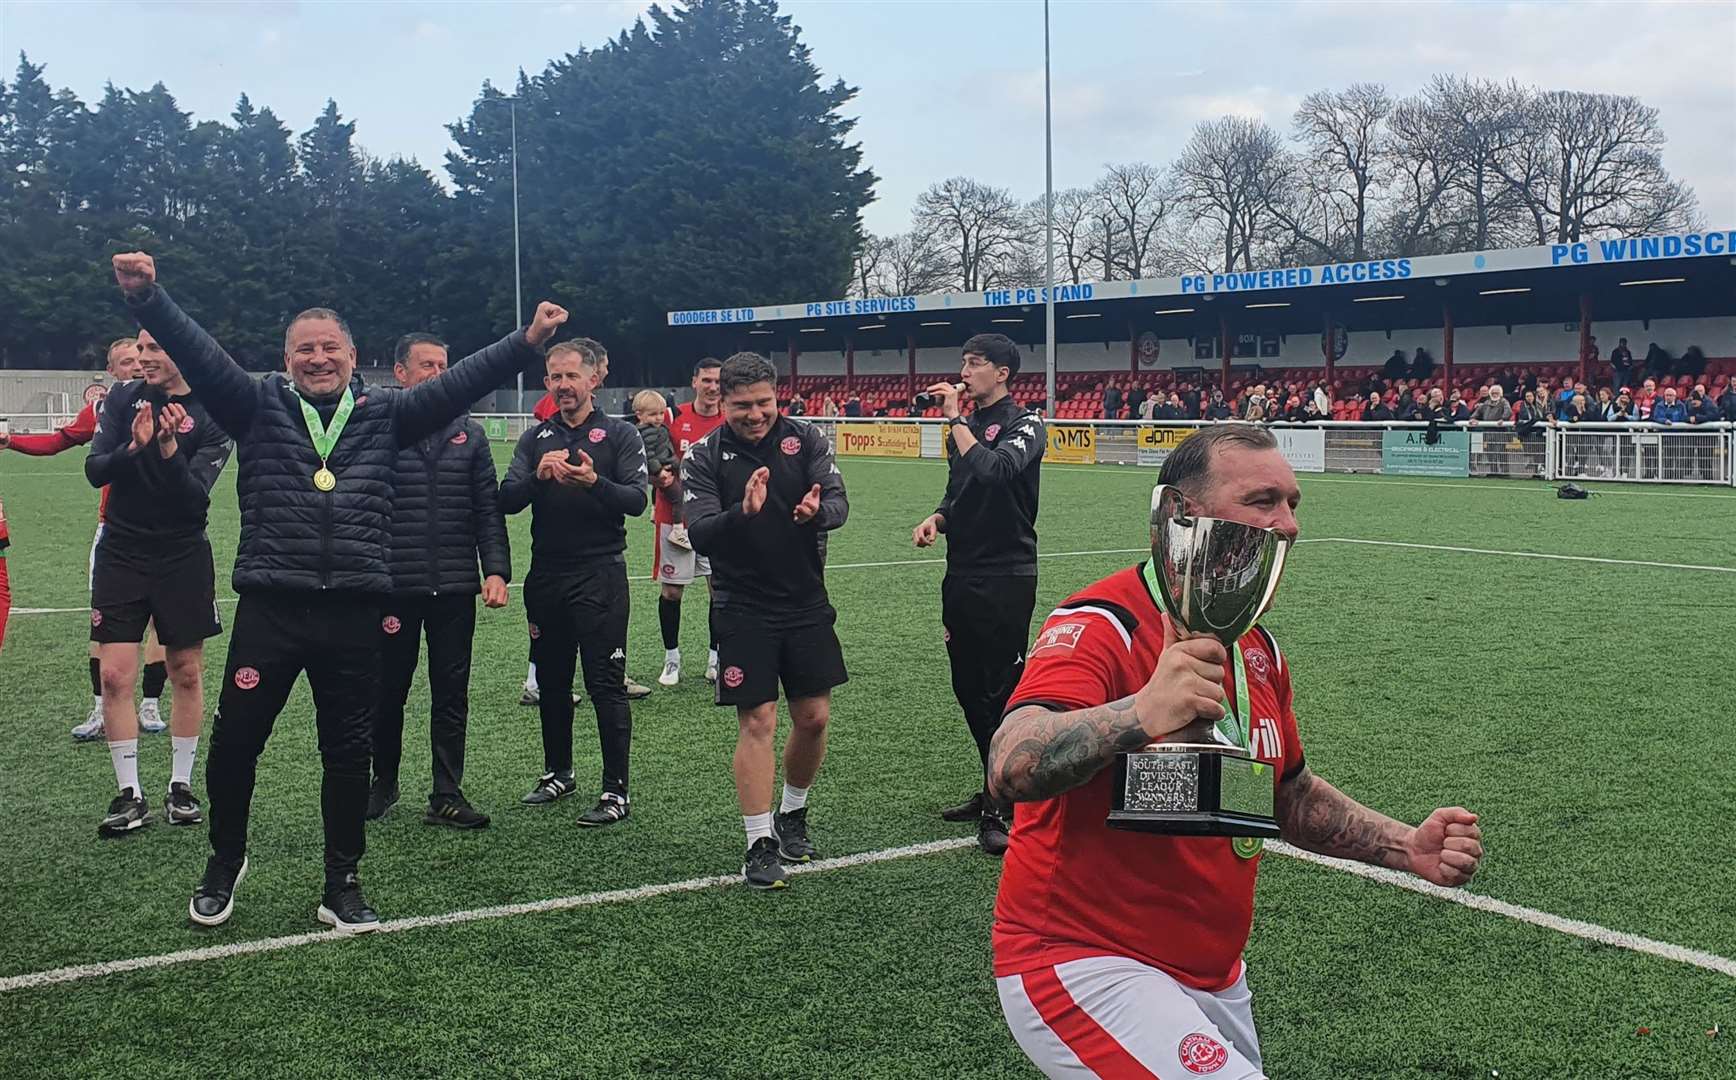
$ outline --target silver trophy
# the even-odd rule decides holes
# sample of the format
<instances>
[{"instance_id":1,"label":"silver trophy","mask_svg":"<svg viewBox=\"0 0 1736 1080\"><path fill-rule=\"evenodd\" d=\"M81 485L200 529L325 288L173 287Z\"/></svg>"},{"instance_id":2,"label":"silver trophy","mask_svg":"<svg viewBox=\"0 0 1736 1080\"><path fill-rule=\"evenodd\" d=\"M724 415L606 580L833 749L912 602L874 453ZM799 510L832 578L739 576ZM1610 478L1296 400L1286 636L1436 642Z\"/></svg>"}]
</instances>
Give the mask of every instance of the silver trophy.
<instances>
[{"instance_id":1,"label":"silver trophy","mask_svg":"<svg viewBox=\"0 0 1736 1080\"><path fill-rule=\"evenodd\" d=\"M1210 728L1201 720L1178 734L1194 741L1160 742L1117 756L1109 826L1165 834L1277 837L1280 832L1274 819L1275 771L1249 753L1246 678L1226 688L1226 718ZM1180 489L1162 484L1153 491L1151 515L1152 560L1146 577L1156 601L1182 634L1216 636L1229 650L1255 623L1273 599L1289 550L1289 541L1275 531L1231 521L1189 515Z\"/></svg>"}]
</instances>

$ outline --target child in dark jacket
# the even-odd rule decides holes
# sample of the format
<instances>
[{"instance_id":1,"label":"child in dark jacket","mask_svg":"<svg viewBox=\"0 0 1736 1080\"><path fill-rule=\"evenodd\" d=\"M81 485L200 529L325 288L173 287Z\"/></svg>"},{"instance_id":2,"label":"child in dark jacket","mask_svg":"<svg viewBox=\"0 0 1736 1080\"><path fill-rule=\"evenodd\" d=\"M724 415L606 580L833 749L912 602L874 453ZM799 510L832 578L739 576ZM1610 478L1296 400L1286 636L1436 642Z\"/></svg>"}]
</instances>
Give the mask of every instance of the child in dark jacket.
<instances>
[{"instance_id":1,"label":"child in dark jacket","mask_svg":"<svg viewBox=\"0 0 1736 1080\"><path fill-rule=\"evenodd\" d=\"M632 403L640 436L644 445L648 475L654 480L663 469L668 469L675 479L665 492L673 517L673 524L668 535L669 542L676 547L691 550L684 523L683 500L673 439L666 424L668 406L661 394L653 390L642 390L632 398Z\"/></svg>"}]
</instances>

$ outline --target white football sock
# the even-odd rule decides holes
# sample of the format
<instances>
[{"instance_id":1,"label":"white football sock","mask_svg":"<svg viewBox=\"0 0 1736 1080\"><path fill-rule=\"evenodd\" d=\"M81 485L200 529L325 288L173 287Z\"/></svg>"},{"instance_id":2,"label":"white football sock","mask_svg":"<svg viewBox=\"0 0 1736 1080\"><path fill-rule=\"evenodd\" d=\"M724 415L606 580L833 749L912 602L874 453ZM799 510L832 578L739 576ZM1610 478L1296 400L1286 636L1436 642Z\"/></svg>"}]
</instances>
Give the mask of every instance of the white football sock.
<instances>
[{"instance_id":1,"label":"white football sock","mask_svg":"<svg viewBox=\"0 0 1736 1080\"><path fill-rule=\"evenodd\" d=\"M138 776L137 758L138 740L135 738L127 740L110 740L108 744L118 788L123 791L130 788L136 797L141 791Z\"/></svg>"},{"instance_id":2,"label":"white football sock","mask_svg":"<svg viewBox=\"0 0 1736 1080\"><path fill-rule=\"evenodd\" d=\"M666 663L674 663L679 665L681 661L681 652L678 647L673 649L666 649Z\"/></svg>"},{"instance_id":3,"label":"white football sock","mask_svg":"<svg viewBox=\"0 0 1736 1080\"><path fill-rule=\"evenodd\" d=\"M172 765L171 784L180 783L190 786L200 736L195 735L190 737L172 736Z\"/></svg>"},{"instance_id":4,"label":"white football sock","mask_svg":"<svg viewBox=\"0 0 1736 1080\"><path fill-rule=\"evenodd\" d=\"M716 667L718 662L718 651L714 648L708 649L708 665L712 667Z\"/></svg>"},{"instance_id":5,"label":"white football sock","mask_svg":"<svg viewBox=\"0 0 1736 1080\"><path fill-rule=\"evenodd\" d=\"M537 671L536 664L533 662L528 665L528 672L524 684L526 689L536 689L538 685L536 677Z\"/></svg>"},{"instance_id":6,"label":"white football sock","mask_svg":"<svg viewBox=\"0 0 1736 1080\"><path fill-rule=\"evenodd\" d=\"M103 705L103 698L100 694L93 696L93 707L100 711Z\"/></svg>"},{"instance_id":7,"label":"white football sock","mask_svg":"<svg viewBox=\"0 0 1736 1080\"><path fill-rule=\"evenodd\" d=\"M772 814L768 812L754 815L743 815L743 821L750 848L759 838L770 838L772 834Z\"/></svg>"},{"instance_id":8,"label":"white football sock","mask_svg":"<svg viewBox=\"0 0 1736 1080\"><path fill-rule=\"evenodd\" d=\"M784 783L780 812L786 814L805 807L809 788L796 788Z\"/></svg>"}]
</instances>

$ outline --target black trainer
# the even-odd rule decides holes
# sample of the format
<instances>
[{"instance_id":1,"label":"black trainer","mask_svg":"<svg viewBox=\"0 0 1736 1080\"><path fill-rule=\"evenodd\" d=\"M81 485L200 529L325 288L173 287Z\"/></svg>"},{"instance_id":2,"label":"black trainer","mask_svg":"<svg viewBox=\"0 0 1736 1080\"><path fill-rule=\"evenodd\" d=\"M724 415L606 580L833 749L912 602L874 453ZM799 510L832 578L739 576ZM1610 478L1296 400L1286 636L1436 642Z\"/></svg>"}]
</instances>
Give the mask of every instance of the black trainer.
<instances>
[{"instance_id":1,"label":"black trainer","mask_svg":"<svg viewBox=\"0 0 1736 1080\"><path fill-rule=\"evenodd\" d=\"M191 898L189 909L190 920L201 926L214 927L226 922L233 913L235 894L248 869L248 861L245 856L238 866L232 866L214 855L208 857L206 870L200 885Z\"/></svg>"},{"instance_id":2,"label":"black trainer","mask_svg":"<svg viewBox=\"0 0 1736 1080\"><path fill-rule=\"evenodd\" d=\"M577 824L583 827L601 827L613 824L627 818L630 813L630 803L625 797L613 792L604 792L594 807L583 814L577 819Z\"/></svg>"},{"instance_id":3,"label":"black trainer","mask_svg":"<svg viewBox=\"0 0 1736 1080\"><path fill-rule=\"evenodd\" d=\"M150 810L145 800L130 787L123 790L111 801L107 813L100 823L98 829L99 835L105 837L118 837L147 825L150 819Z\"/></svg>"},{"instance_id":4,"label":"black trainer","mask_svg":"<svg viewBox=\"0 0 1736 1080\"><path fill-rule=\"evenodd\" d=\"M787 873L779 859L777 841L772 837L763 837L753 842L747 851L743 869L744 879L749 887L757 889L774 889L787 887Z\"/></svg>"},{"instance_id":5,"label":"black trainer","mask_svg":"<svg viewBox=\"0 0 1736 1080\"><path fill-rule=\"evenodd\" d=\"M984 795L979 792L965 802L959 805L943 809L940 815L945 822L962 823L976 820L982 814L984 807Z\"/></svg>"},{"instance_id":6,"label":"black trainer","mask_svg":"<svg viewBox=\"0 0 1736 1080\"><path fill-rule=\"evenodd\" d=\"M203 821L201 806L199 802L192 794L187 784L175 781L171 786L164 805L166 817L170 825L188 825L197 824Z\"/></svg>"},{"instance_id":7,"label":"black trainer","mask_svg":"<svg viewBox=\"0 0 1736 1080\"><path fill-rule=\"evenodd\" d=\"M475 809L461 796L452 796L430 804L424 815L424 822L433 825L439 825L460 829L479 829L487 827L490 823L489 816Z\"/></svg>"},{"instance_id":8,"label":"black trainer","mask_svg":"<svg viewBox=\"0 0 1736 1080\"><path fill-rule=\"evenodd\" d=\"M780 859L792 863L808 863L819 854L807 835L806 807L786 813L780 812L773 815L772 825Z\"/></svg>"},{"instance_id":9,"label":"black trainer","mask_svg":"<svg viewBox=\"0 0 1736 1080\"><path fill-rule=\"evenodd\" d=\"M399 801L400 793L397 783L388 783L381 779L375 779L371 787L365 816L367 820L380 820Z\"/></svg>"},{"instance_id":10,"label":"black trainer","mask_svg":"<svg viewBox=\"0 0 1736 1080\"><path fill-rule=\"evenodd\" d=\"M1007 825L999 813L992 810L981 815L978 827L978 847L986 854L996 857L1004 856L1009 844L1009 833Z\"/></svg>"},{"instance_id":11,"label":"black trainer","mask_svg":"<svg viewBox=\"0 0 1736 1080\"><path fill-rule=\"evenodd\" d=\"M316 913L316 919L331 927L340 934L350 935L364 933L378 929L380 925L379 917L367 904L362 895L356 873L350 873L335 881L328 882L324 895Z\"/></svg>"},{"instance_id":12,"label":"black trainer","mask_svg":"<svg viewBox=\"0 0 1736 1080\"><path fill-rule=\"evenodd\" d=\"M571 770L562 772L543 774L531 791L521 799L522 804L537 805L550 803L573 794L577 789Z\"/></svg>"}]
</instances>

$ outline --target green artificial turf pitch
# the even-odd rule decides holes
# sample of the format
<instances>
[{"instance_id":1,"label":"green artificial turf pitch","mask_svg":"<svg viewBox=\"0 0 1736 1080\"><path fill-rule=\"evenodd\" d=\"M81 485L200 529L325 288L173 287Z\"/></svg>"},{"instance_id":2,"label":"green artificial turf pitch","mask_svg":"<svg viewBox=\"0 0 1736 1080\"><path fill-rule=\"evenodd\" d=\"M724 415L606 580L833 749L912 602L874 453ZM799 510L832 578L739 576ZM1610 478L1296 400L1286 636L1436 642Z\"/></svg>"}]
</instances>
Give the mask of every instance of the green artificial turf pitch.
<instances>
[{"instance_id":1,"label":"green artificial turf pitch","mask_svg":"<svg viewBox=\"0 0 1736 1080\"><path fill-rule=\"evenodd\" d=\"M1304 545L1296 551L1269 623L1292 666L1301 729L1313 768L1372 806L1414 822L1438 805L1463 804L1482 814L1488 855L1472 891L1560 916L1727 957L1736 956L1736 859L1731 859L1734 572L1736 505L1730 491L1618 488L1588 502L1564 502L1535 482L1304 478ZM802 876L771 896L726 885L0 991L0 1076L1011 1077L1033 1075L1004 1029L989 971L989 922L998 866L968 846ZM1265 1059L1274 1077L1736 1077L1736 1020L1736 978L1484 913L1273 854L1266 857L1248 959ZM247 878L232 922L214 933L189 926L185 908L206 856L205 830L155 824L121 841L99 841L94 828L114 790L104 746L72 744L66 733L88 710L84 618L77 613L14 615L0 663L0 803L6 813L0 976L311 932L320 882L319 767L306 685L295 692L260 765ZM368 832L367 897L390 920L737 873L743 840L728 769L735 725L701 680L706 605L692 592L684 612L685 682L634 706L633 818L605 831L575 827L599 768L588 706L576 723L581 796L543 809L517 804L541 767L536 711L517 705L527 647L517 591L511 607L479 616L465 790L495 823L473 834L424 827L426 693L418 682L405 739L404 802ZM835 695L831 750L811 800L815 841L832 857L970 835L935 814L973 789L975 757L950 691L938 618L939 552L912 550L909 529L933 507L945 480L939 463L845 459L853 516L832 543L829 582L852 680ZM1044 480L1039 611L1138 557L1151 470L1049 466ZM0 484L12 525L15 607L80 608L95 504L75 454L43 460L4 456ZM654 585L635 581L629 670L649 684L660 666ZM224 595L237 529L232 467L217 489L211 531ZM155 801L167 783L168 739L144 737L140 768ZM1346 539L1582 556L1599 563L1342 543ZM631 528L630 572L645 573L649 524ZM527 516L510 519L518 572L528 561ZM210 643L206 700L213 703L225 640Z\"/></svg>"}]
</instances>

